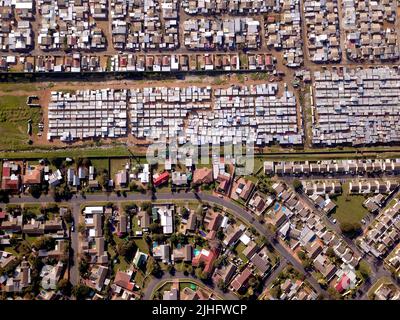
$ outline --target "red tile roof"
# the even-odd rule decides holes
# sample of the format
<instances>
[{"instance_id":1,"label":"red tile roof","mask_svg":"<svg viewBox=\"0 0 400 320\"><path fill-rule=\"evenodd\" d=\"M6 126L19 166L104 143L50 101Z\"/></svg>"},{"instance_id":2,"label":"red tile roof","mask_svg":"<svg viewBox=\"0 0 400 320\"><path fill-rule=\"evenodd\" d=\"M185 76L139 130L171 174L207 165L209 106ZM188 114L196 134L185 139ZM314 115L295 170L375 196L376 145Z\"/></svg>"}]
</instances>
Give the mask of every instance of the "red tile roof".
<instances>
[{"instance_id":1,"label":"red tile roof","mask_svg":"<svg viewBox=\"0 0 400 320\"><path fill-rule=\"evenodd\" d=\"M156 178L154 180L153 178L153 183L155 187L156 187L168 181L169 177L169 173L166 171L164 172Z\"/></svg>"},{"instance_id":2,"label":"red tile roof","mask_svg":"<svg viewBox=\"0 0 400 320\"><path fill-rule=\"evenodd\" d=\"M205 265L203 272L210 273L213 269L214 265L213 265L218 255L218 251L215 249L207 250L203 249L200 253L192 259L192 265L196 267L197 267L202 261ZM207 252L209 253L207 255L206 251Z\"/></svg>"},{"instance_id":3,"label":"red tile roof","mask_svg":"<svg viewBox=\"0 0 400 320\"><path fill-rule=\"evenodd\" d=\"M340 279L338 283L336 284L335 289L340 293L341 293L349 288L350 284L350 280L348 276L347 275L343 275Z\"/></svg>"},{"instance_id":4,"label":"red tile roof","mask_svg":"<svg viewBox=\"0 0 400 320\"><path fill-rule=\"evenodd\" d=\"M134 287L134 283L131 282L131 276L124 272L118 271L116 274L114 282L114 284L119 286L126 290L133 291Z\"/></svg>"}]
</instances>

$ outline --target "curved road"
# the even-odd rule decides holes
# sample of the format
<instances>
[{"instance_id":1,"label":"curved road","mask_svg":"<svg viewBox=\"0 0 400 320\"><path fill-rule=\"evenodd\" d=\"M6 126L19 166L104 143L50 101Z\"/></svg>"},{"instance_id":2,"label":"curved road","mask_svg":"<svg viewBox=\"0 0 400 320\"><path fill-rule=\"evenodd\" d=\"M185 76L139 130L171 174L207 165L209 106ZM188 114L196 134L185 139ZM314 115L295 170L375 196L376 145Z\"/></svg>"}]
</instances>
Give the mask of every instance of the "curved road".
<instances>
[{"instance_id":1,"label":"curved road","mask_svg":"<svg viewBox=\"0 0 400 320\"><path fill-rule=\"evenodd\" d=\"M173 276L166 271L161 278L157 278L153 277L144 290L144 294L143 299L146 300L150 300L153 293L155 289L159 286L161 282L164 282L169 280L174 281L172 280L187 279L192 280L196 283L200 283L205 287L214 292L225 300L238 300L237 296L230 292L223 293L218 287L214 286L209 286L205 284L202 284L201 281L191 275L190 274L186 275L182 272L176 271Z\"/></svg>"},{"instance_id":2,"label":"curved road","mask_svg":"<svg viewBox=\"0 0 400 320\"><path fill-rule=\"evenodd\" d=\"M186 193L156 193L152 194L130 193L125 197L112 193L104 193L88 194L83 197L77 195L70 200L73 204L72 208L75 221L78 221L80 205L92 202L110 202L133 201L154 201L159 200L163 201L186 200L195 200L201 202L207 202L217 204L226 208L237 218L239 218L255 228L259 234L267 238L274 249L285 259L306 276L309 283L311 284L318 294L322 294L326 297L329 297L329 294L321 288L317 281L310 273L305 270L300 262L291 255L284 246L273 240L274 236L267 228L256 220L251 213L235 203L213 195L204 193L198 193L188 192ZM36 199L29 196L11 197L9 203L17 204L28 203L39 203L54 202L54 200L49 194ZM71 274L71 283L76 284L78 280L77 267L76 259ZM78 248L77 241L77 227L74 232L71 233L72 247L76 253Z\"/></svg>"}]
</instances>

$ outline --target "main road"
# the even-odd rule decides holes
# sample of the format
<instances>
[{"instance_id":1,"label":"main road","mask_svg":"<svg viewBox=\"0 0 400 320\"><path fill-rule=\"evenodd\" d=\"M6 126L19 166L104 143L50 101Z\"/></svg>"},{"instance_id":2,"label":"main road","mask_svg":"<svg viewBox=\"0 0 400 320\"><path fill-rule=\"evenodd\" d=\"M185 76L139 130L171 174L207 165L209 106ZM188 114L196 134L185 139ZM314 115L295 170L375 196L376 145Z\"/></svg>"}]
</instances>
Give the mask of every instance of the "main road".
<instances>
[{"instance_id":1,"label":"main road","mask_svg":"<svg viewBox=\"0 0 400 320\"><path fill-rule=\"evenodd\" d=\"M206 203L213 203L224 207L230 211L235 217L240 219L256 229L259 234L264 236L271 244L271 245L280 255L283 258L306 276L308 281L318 294L329 297L325 289L324 291L313 276L309 272L305 270L300 262L280 243L274 240L275 238L271 231L255 219L251 213L233 202L207 193L184 192L180 193L149 193L145 194L139 193L128 193L127 196L119 196L114 193L102 193L88 194L83 197L76 195L71 199L73 215L77 223L80 212L80 206L84 204L88 204L92 202L101 202L144 201L189 201L193 200ZM71 270L71 283L76 284L79 279L77 260L78 240L77 227L71 234L71 246L74 250L74 263ZM34 203L43 203L54 202L54 200L50 195L45 195L38 199L27 196L15 197L11 197L9 202L13 204Z\"/></svg>"}]
</instances>

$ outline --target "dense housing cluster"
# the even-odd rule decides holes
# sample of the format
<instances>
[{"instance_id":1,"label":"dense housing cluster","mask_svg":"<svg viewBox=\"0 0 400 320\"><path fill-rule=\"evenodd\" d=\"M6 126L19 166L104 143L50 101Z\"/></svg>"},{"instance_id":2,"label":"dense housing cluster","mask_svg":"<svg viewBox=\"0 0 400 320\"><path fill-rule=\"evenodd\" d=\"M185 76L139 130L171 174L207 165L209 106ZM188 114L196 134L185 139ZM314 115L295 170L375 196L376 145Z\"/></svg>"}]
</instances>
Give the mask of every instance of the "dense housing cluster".
<instances>
[{"instance_id":1,"label":"dense housing cluster","mask_svg":"<svg viewBox=\"0 0 400 320\"><path fill-rule=\"evenodd\" d=\"M34 0L0 0L0 22L1 26L0 33L0 51L6 51L10 50L16 52L24 52L32 49L34 45L34 36L32 29L31 21L34 13Z\"/></svg>"},{"instance_id":2,"label":"dense housing cluster","mask_svg":"<svg viewBox=\"0 0 400 320\"><path fill-rule=\"evenodd\" d=\"M54 2L50 0L39 0L38 3L41 20L39 24L39 31L37 37L37 43L40 49L45 50L101 50L106 48L106 38L103 31L96 23L93 19L89 19L93 12L90 8L94 8L92 3L90 7L88 0L79 1L67 0Z\"/></svg>"},{"instance_id":3,"label":"dense housing cluster","mask_svg":"<svg viewBox=\"0 0 400 320\"><path fill-rule=\"evenodd\" d=\"M273 175L275 174L280 176L287 175L307 176L312 175L317 175L321 176L326 175L358 175L381 174L383 173L392 175L396 175L400 173L400 159L365 159L359 160L351 159L345 160L332 160L310 161L281 161L277 162L269 161L264 162L264 173L267 175Z\"/></svg>"},{"instance_id":4,"label":"dense housing cluster","mask_svg":"<svg viewBox=\"0 0 400 320\"><path fill-rule=\"evenodd\" d=\"M333 0L323 1L307 0L304 4L305 10L304 14L308 37L308 49L310 56L310 60L317 63L336 62L341 61L340 34L338 8L338 0Z\"/></svg>"},{"instance_id":5,"label":"dense housing cluster","mask_svg":"<svg viewBox=\"0 0 400 320\"><path fill-rule=\"evenodd\" d=\"M178 4L178 0L111 0L112 36L112 41L114 48L120 50L124 49L129 50L166 49L173 49L179 47Z\"/></svg>"},{"instance_id":6,"label":"dense housing cluster","mask_svg":"<svg viewBox=\"0 0 400 320\"><path fill-rule=\"evenodd\" d=\"M181 4L187 14L238 14L261 13L270 12L279 8L279 2L276 0L211 0L207 1L201 0L182 0Z\"/></svg>"},{"instance_id":7,"label":"dense housing cluster","mask_svg":"<svg viewBox=\"0 0 400 320\"><path fill-rule=\"evenodd\" d=\"M167 138L172 137L176 137L180 134L184 133L184 122L190 112L209 110L211 106L211 87L196 87L174 88L160 87L158 88L152 88L134 89L130 90L129 106L131 115L132 134L139 138L158 139L163 136Z\"/></svg>"},{"instance_id":8,"label":"dense housing cluster","mask_svg":"<svg viewBox=\"0 0 400 320\"><path fill-rule=\"evenodd\" d=\"M78 139L101 137L108 137L112 138L124 136L127 132L127 90L100 89L102 90L88 90L78 91L74 94L59 92L52 92L51 101L48 108L49 127L48 134L48 139L59 138L63 141L70 141Z\"/></svg>"},{"instance_id":9,"label":"dense housing cluster","mask_svg":"<svg viewBox=\"0 0 400 320\"><path fill-rule=\"evenodd\" d=\"M332 71L314 72L315 79L313 131L313 144L333 145L344 144L357 145L400 142L399 116L400 102L399 98L400 88L400 75L397 68L383 67L385 68L353 69L346 69L342 72Z\"/></svg>"},{"instance_id":10,"label":"dense housing cluster","mask_svg":"<svg viewBox=\"0 0 400 320\"><path fill-rule=\"evenodd\" d=\"M302 33L300 9L300 0L280 0L280 10L278 15L267 15L265 22L265 29L266 45L277 50L282 50L283 52L284 63L289 67L300 67L303 63L303 51L301 43L302 43Z\"/></svg>"},{"instance_id":11,"label":"dense housing cluster","mask_svg":"<svg viewBox=\"0 0 400 320\"><path fill-rule=\"evenodd\" d=\"M399 57L399 51L398 42L395 25L396 19L396 1L392 0L342 0L343 21L342 26L346 33L346 54L349 59L357 61L384 61L397 60Z\"/></svg>"},{"instance_id":12,"label":"dense housing cluster","mask_svg":"<svg viewBox=\"0 0 400 320\"><path fill-rule=\"evenodd\" d=\"M396 201L394 205L384 210L376 219L359 241L359 245L365 253L369 253L378 258L384 256L393 248L400 238L400 222L399 218L400 210L400 202Z\"/></svg>"},{"instance_id":13,"label":"dense housing cluster","mask_svg":"<svg viewBox=\"0 0 400 320\"><path fill-rule=\"evenodd\" d=\"M296 99L292 92L286 90L278 94L278 84L266 84L247 86L234 86L227 89L215 89L215 102L212 114L198 114L190 116L187 133L191 141L194 145L208 143L235 143L253 142L259 145L270 144L274 142L281 144L302 144L302 132L298 125L297 108Z\"/></svg>"},{"instance_id":14,"label":"dense housing cluster","mask_svg":"<svg viewBox=\"0 0 400 320\"><path fill-rule=\"evenodd\" d=\"M196 87L192 86L179 88L157 87L147 87L139 89L121 90L106 89L91 91L79 91L75 94L53 92L49 110L49 131L48 138L60 138L64 141L98 137L107 137L114 138L124 136L127 131L127 117L126 110L129 109L131 131L134 136L149 141L166 138L180 137L182 143L189 141L195 145L228 142L241 143L246 141L264 145L276 142L283 145L302 143L302 130L299 124L296 97L286 89L280 92L276 83L248 86L233 86L226 89L213 89L209 87Z\"/></svg>"},{"instance_id":15,"label":"dense housing cluster","mask_svg":"<svg viewBox=\"0 0 400 320\"><path fill-rule=\"evenodd\" d=\"M195 19L190 19L183 22L184 38L184 44L188 49L197 50L219 50L228 49L232 50L237 49L256 49L260 47L260 21L250 18L245 18L237 17L223 20L216 20L207 18Z\"/></svg>"}]
</instances>

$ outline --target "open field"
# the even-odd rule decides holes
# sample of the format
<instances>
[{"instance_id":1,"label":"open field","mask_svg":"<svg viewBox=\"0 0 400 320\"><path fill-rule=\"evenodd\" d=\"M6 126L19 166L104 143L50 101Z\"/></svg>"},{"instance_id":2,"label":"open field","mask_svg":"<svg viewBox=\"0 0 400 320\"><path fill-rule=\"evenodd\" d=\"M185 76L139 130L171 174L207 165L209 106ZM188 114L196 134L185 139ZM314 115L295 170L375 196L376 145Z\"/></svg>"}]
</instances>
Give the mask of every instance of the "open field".
<instances>
[{"instance_id":1,"label":"open field","mask_svg":"<svg viewBox=\"0 0 400 320\"><path fill-rule=\"evenodd\" d=\"M111 159L110 162L110 170L111 178L114 178L115 175L118 171L123 170L127 162L128 164L129 162L129 158L121 158L119 159Z\"/></svg>"},{"instance_id":2,"label":"open field","mask_svg":"<svg viewBox=\"0 0 400 320\"><path fill-rule=\"evenodd\" d=\"M27 132L28 126L28 121L32 119L32 134L35 135L38 131L38 124L41 119L41 112L40 108L32 107L28 107L26 104L26 96L20 96L6 95L0 97L0 133L1 137L0 144L0 149L25 150L29 149L28 141L30 137Z\"/></svg>"},{"instance_id":3,"label":"open field","mask_svg":"<svg viewBox=\"0 0 400 320\"><path fill-rule=\"evenodd\" d=\"M98 173L103 172L101 171L105 170L108 172L110 172L109 165L109 159L91 159L91 163L95 168Z\"/></svg>"},{"instance_id":4,"label":"open field","mask_svg":"<svg viewBox=\"0 0 400 320\"><path fill-rule=\"evenodd\" d=\"M349 188L348 184L343 184L343 194L333 199L337 206L336 210L332 216L337 219L340 223L348 222L349 223L359 223L368 213L367 209L364 208L362 204L365 200L364 196L360 195L348 195L348 188Z\"/></svg>"}]
</instances>

